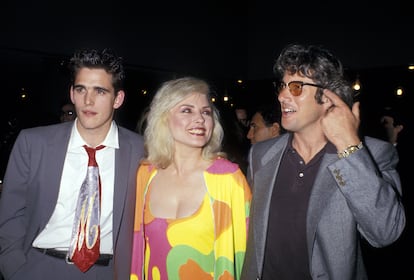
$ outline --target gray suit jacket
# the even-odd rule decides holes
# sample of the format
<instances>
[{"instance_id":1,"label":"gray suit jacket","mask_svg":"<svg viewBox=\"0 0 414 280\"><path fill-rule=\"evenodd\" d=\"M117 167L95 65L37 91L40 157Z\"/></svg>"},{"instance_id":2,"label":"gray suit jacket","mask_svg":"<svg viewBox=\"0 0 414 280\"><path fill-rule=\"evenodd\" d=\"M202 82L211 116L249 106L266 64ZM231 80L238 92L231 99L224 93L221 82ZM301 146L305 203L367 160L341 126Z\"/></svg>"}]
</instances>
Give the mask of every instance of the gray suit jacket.
<instances>
[{"instance_id":1,"label":"gray suit jacket","mask_svg":"<svg viewBox=\"0 0 414 280\"><path fill-rule=\"evenodd\" d=\"M57 201L61 176L65 157L73 122L21 130L11 153L5 176L2 195L0 202L0 269L6 279L15 273L26 261L26 255L38 233L45 227L54 210ZM113 241L114 255L113 262L114 278L119 279L129 279L130 270L136 184L136 171L140 160L143 156L143 140L141 136L122 127L118 127L119 143L120 148L115 152L115 187L113 205Z\"/></svg>"},{"instance_id":2,"label":"gray suit jacket","mask_svg":"<svg viewBox=\"0 0 414 280\"><path fill-rule=\"evenodd\" d=\"M401 202L401 184L396 168L398 157L396 150L391 144L377 139L366 137L364 141L364 148L344 159L338 159L336 154L325 154L316 177L310 197L307 218L307 240L309 256L310 272L313 279L343 279L351 280L367 278L361 253L360 242L361 235L374 247L380 247L388 245L396 240L402 232L405 226L405 212ZM271 196L282 156L286 148L290 134L284 134L278 138L252 145L249 156L249 163L248 178L252 191L253 200L251 206L249 231L246 255L241 279L246 280L261 279L267 233L269 211Z\"/></svg>"}]
</instances>

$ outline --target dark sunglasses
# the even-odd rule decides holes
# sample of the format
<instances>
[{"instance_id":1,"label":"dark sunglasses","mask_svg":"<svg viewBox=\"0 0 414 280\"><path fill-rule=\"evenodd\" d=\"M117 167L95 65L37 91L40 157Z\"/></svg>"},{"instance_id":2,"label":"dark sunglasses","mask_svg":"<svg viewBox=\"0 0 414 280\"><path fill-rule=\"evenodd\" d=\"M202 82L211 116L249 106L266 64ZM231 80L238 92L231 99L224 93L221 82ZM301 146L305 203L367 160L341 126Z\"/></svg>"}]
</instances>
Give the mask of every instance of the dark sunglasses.
<instances>
[{"instance_id":1,"label":"dark sunglasses","mask_svg":"<svg viewBox=\"0 0 414 280\"><path fill-rule=\"evenodd\" d=\"M320 88L323 88L323 86L317 84L307 83L300 81L292 81L288 83L280 82L278 83L276 89L278 94L284 89L287 87L289 88L290 93L294 96L300 96L302 93L302 87L306 85L308 86L312 86Z\"/></svg>"}]
</instances>

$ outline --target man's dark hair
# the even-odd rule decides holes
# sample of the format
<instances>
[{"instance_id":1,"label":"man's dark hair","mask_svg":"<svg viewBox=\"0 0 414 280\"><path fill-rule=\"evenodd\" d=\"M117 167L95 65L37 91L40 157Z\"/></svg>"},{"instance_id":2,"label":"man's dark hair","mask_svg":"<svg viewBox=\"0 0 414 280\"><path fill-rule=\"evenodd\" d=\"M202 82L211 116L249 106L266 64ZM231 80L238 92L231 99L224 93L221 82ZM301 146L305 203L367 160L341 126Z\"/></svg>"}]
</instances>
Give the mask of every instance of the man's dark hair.
<instances>
[{"instance_id":1,"label":"man's dark hair","mask_svg":"<svg viewBox=\"0 0 414 280\"><path fill-rule=\"evenodd\" d=\"M262 116L266 126L268 127L272 126L275 122L280 124L281 118L280 107L272 104L265 104L257 107L255 111L256 113L260 113Z\"/></svg>"},{"instance_id":2,"label":"man's dark hair","mask_svg":"<svg viewBox=\"0 0 414 280\"><path fill-rule=\"evenodd\" d=\"M289 45L283 49L276 61L273 70L278 79L281 80L284 74L287 73L292 75L296 73L303 76L311 79L317 84L321 85L322 87L330 90L336 94L351 108L353 104L353 91L350 83L345 79L342 63L329 51L320 46L312 45L308 46L296 45ZM315 98L318 103L322 105L322 100L323 90L318 88Z\"/></svg>"},{"instance_id":3,"label":"man's dark hair","mask_svg":"<svg viewBox=\"0 0 414 280\"><path fill-rule=\"evenodd\" d=\"M105 49L100 52L100 51L93 49L85 49L75 52L75 53L70 60L69 64L69 68L71 73L71 81L73 85L74 80L79 70L84 67L94 69L104 69L105 71L113 76L112 83L115 90L115 93L123 89L123 84L125 76L123 64L122 65L123 60L121 57L117 56L113 50L109 49Z\"/></svg>"},{"instance_id":4,"label":"man's dark hair","mask_svg":"<svg viewBox=\"0 0 414 280\"><path fill-rule=\"evenodd\" d=\"M256 113L260 113L264 121L266 127L271 127L274 123L278 123L280 128L280 133L284 133L285 131L283 127L281 125L281 110L279 105L277 104L262 104L257 107L254 111Z\"/></svg>"}]
</instances>

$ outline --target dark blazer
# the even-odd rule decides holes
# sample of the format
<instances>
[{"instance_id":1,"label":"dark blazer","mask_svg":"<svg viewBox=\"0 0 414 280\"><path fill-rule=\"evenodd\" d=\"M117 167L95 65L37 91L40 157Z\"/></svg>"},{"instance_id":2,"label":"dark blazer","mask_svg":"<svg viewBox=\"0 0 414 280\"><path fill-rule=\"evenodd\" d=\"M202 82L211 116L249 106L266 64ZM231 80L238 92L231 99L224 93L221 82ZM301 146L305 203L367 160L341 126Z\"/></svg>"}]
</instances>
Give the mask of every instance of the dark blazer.
<instances>
[{"instance_id":1,"label":"dark blazer","mask_svg":"<svg viewBox=\"0 0 414 280\"><path fill-rule=\"evenodd\" d=\"M390 143L367 137L363 140L365 147L346 158L339 160L336 154L325 154L316 177L310 196L306 228L310 272L313 279L341 279L346 280L367 279L362 257L360 243L361 236L367 240L373 247L381 247L391 244L399 237L405 226L405 212L401 202L401 186L399 176L396 170L398 155L396 150ZM282 156L287 146L290 134L288 133L277 138L258 143L252 146L249 156L248 180L251 187L253 200L251 205L250 220L246 255L241 280L252 280L261 278L266 243L269 211L271 196Z\"/></svg>"},{"instance_id":2,"label":"dark blazer","mask_svg":"<svg viewBox=\"0 0 414 280\"><path fill-rule=\"evenodd\" d=\"M6 279L15 273L26 261L26 255L31 248L33 240L46 225L54 210L57 201L61 176L73 122L59 124L22 130L17 138L10 157L4 180L2 196L0 202L0 269ZM136 184L136 171L140 160L143 156L143 140L141 136L122 127L118 127L119 147L115 153L115 179L113 209L113 240L114 256L112 265L115 279L129 279L130 270Z\"/></svg>"}]
</instances>

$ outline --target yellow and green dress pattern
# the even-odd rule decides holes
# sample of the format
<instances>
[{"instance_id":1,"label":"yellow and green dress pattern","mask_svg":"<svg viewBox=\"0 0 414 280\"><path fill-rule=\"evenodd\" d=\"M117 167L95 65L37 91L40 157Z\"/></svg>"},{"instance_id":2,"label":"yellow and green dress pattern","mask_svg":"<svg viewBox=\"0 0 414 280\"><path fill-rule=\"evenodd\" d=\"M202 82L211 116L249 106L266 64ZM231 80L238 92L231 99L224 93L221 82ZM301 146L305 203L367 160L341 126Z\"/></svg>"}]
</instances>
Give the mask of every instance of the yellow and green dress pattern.
<instances>
[{"instance_id":1,"label":"yellow and green dress pattern","mask_svg":"<svg viewBox=\"0 0 414 280\"><path fill-rule=\"evenodd\" d=\"M151 165L145 164L140 166L137 177L137 197L132 261L131 280L194 280L222 280L239 279L245 254L251 194L250 190L244 175L237 165L225 159L219 157L204 173L205 183L207 187L207 192L199 209L191 216L178 219L165 219L153 217L146 204L150 192L149 185L157 170Z\"/></svg>"}]
</instances>

